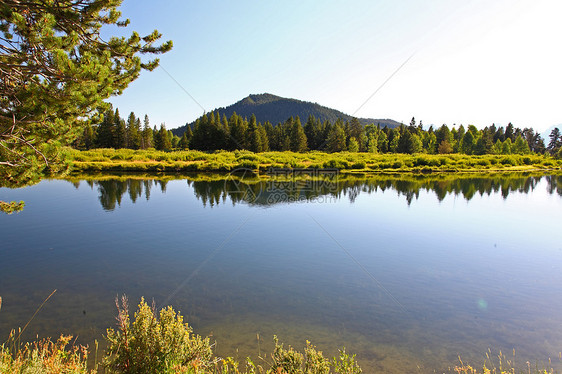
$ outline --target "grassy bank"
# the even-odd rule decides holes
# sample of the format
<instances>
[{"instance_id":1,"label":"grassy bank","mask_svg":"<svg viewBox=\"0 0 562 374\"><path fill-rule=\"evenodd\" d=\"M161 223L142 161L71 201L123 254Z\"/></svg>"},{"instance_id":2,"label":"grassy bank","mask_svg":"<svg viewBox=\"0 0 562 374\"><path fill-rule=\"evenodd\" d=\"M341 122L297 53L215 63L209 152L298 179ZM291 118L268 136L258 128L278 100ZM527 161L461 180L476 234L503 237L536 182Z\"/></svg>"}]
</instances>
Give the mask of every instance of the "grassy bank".
<instances>
[{"instance_id":1,"label":"grassy bank","mask_svg":"<svg viewBox=\"0 0 562 374\"><path fill-rule=\"evenodd\" d=\"M211 153L196 151L187 151L167 152L151 150L107 149L97 149L86 151L70 150L72 166L75 172L209 172L228 172L242 168L265 172L271 168L286 168L293 169L308 168L312 169L335 168L344 173L378 173L382 172L401 173L472 172L493 172L547 170L562 170L562 161L543 155L486 155L478 156L457 154L441 155L416 154L412 155L404 154L340 153L309 152L307 153L277 152L254 153L247 151L219 151Z\"/></svg>"}]
</instances>

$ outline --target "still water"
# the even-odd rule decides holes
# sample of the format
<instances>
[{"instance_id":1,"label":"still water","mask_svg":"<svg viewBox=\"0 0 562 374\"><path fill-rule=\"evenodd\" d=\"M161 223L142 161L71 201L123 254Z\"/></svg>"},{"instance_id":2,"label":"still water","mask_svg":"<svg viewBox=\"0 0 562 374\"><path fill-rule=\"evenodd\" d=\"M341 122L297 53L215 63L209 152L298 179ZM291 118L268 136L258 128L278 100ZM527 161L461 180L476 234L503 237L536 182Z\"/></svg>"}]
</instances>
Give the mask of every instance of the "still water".
<instances>
[{"instance_id":1,"label":"still water","mask_svg":"<svg viewBox=\"0 0 562 374\"><path fill-rule=\"evenodd\" d=\"M0 200L26 200L24 212L0 216L1 245L0 250L0 341L4 341L11 328L23 326L53 289L58 290L29 325L27 338L72 333L82 343L92 345L115 321L114 298L125 293L133 306L143 296L160 307L170 304L181 311L198 334L213 336L218 355L242 358L271 350L274 333L284 342L302 350L307 339L331 356L342 346L356 354L365 372L442 372L458 363L458 356L479 367L489 349L493 356L500 351L522 368L530 363L562 369L562 176L524 176L450 178L350 177L285 178L281 183L251 178L198 175L184 178L124 176L116 177L77 177L70 180L47 180L22 190L0 189Z\"/></svg>"}]
</instances>

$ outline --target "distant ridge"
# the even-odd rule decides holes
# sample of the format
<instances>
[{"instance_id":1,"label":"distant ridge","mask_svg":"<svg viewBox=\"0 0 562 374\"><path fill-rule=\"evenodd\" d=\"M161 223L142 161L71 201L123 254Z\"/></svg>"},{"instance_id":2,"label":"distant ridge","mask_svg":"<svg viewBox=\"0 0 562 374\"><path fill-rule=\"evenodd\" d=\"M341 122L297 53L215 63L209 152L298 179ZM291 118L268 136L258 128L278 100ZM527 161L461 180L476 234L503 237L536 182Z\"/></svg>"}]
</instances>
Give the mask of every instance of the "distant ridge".
<instances>
[{"instance_id":1,"label":"distant ridge","mask_svg":"<svg viewBox=\"0 0 562 374\"><path fill-rule=\"evenodd\" d=\"M327 120L333 123L340 118L344 121L351 120L353 117L340 111L323 106L316 103L308 102L295 99L281 97L267 93L261 94L252 94L237 102L225 108L217 108L212 112L219 112L222 118L223 113L229 118L235 112L243 117L249 118L254 113L258 122L262 123L268 121L275 125L285 121L291 116L296 117L298 115L304 125L310 114L311 115L323 122ZM400 123L390 119L380 119L358 118L361 124L365 125L373 123L382 127L387 126L391 128L400 126ZM186 125L172 130L174 134L181 136L185 130Z\"/></svg>"}]
</instances>

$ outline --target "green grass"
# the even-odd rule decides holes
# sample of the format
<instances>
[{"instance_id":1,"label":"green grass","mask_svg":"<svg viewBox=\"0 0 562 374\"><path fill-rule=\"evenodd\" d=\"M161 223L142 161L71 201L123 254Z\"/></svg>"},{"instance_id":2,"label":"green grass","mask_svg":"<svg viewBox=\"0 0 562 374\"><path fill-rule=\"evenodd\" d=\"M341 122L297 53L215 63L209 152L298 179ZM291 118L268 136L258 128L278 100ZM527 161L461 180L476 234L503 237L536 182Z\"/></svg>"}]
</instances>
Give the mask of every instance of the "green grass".
<instances>
[{"instance_id":1,"label":"green grass","mask_svg":"<svg viewBox=\"0 0 562 374\"><path fill-rule=\"evenodd\" d=\"M253 153L248 151L218 151L211 153L196 151L183 151L167 152L151 150L107 149L97 149L86 151L70 150L73 170L77 172L94 172L98 171L121 172L170 172L174 173L189 172L228 172L241 168L264 172L270 168L287 168L291 169L306 168L335 168L344 173L370 173L391 172L395 173L492 172L547 170L562 170L562 160L543 155L489 155L475 156L458 154L442 155L416 154L412 155L402 154L339 153L310 152L306 153L278 152Z\"/></svg>"}]
</instances>

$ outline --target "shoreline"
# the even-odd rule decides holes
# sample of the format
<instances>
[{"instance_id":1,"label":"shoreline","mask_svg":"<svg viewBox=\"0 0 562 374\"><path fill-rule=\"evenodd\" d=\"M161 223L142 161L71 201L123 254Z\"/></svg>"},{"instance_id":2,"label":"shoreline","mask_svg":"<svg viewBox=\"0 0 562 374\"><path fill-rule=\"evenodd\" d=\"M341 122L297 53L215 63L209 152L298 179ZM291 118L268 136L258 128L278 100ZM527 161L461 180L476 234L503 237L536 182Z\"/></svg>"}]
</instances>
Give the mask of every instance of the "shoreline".
<instances>
[{"instance_id":1,"label":"shoreline","mask_svg":"<svg viewBox=\"0 0 562 374\"><path fill-rule=\"evenodd\" d=\"M184 151L168 152L147 150L105 149L98 149L87 151L72 150L70 154L72 173L113 172L185 173L199 172L228 174L241 169L250 171L258 175L266 175L271 171L279 170L304 172L308 170L318 172L328 169L343 174L366 174L370 175L393 174L417 174L422 175L443 174L491 174L517 172L529 172L554 173L562 171L562 160L543 155L471 155L455 154L441 155L419 154L378 154L342 152L336 153L310 152L306 153L278 152L255 153L244 151L206 153L197 151Z\"/></svg>"}]
</instances>

